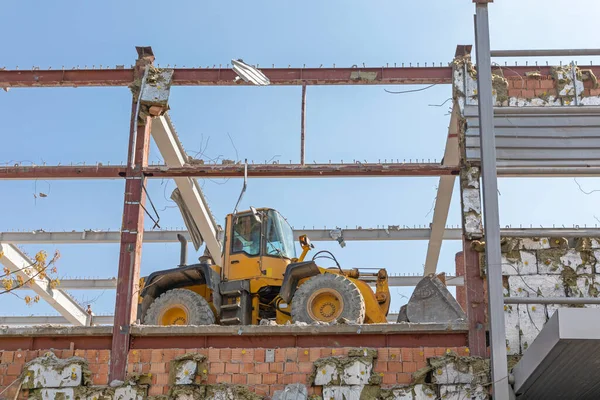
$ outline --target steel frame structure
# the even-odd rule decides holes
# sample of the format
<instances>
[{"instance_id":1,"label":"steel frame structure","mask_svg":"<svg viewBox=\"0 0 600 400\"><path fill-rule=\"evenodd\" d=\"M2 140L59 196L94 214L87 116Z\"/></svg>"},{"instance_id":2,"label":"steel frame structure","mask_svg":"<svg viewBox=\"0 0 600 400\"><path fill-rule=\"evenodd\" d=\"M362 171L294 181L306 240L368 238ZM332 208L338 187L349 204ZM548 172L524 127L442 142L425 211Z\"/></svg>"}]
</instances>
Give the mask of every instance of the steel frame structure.
<instances>
[{"instance_id":1,"label":"steel frame structure","mask_svg":"<svg viewBox=\"0 0 600 400\"><path fill-rule=\"evenodd\" d=\"M344 229L344 240L429 240L426 264L426 273L435 273L442 240L462 240L466 270L463 282L449 280L449 284L465 284L468 305L478 309L469 313L468 342L473 354L486 356L483 282L479 277L478 259L460 230L445 228L455 178L459 173L456 111L450 125L443 164L408 160L372 163L306 164L304 151L306 94L307 86L322 85L443 84L452 84L452 65L417 66L331 68L260 68L273 85L296 85L302 87L300 164L248 164L247 169L249 177L274 178L427 176L441 178L432 223L430 229ZM0 167L0 180L49 179L125 179L123 222L120 232L38 232L32 233L0 232L0 242L17 243L120 243L120 253L112 343L111 379L124 379L127 353L130 348L135 305L132 299L137 290L142 243L175 241L176 234L143 231L145 195L143 188L146 179L172 178L179 182L178 188L187 187L194 178L244 177L244 165L189 165L184 163L168 132L159 139L152 128L152 124L164 124L163 120L147 117L140 122L137 113L138 98L134 94L131 116L128 161L124 166L97 165L83 166L20 166ZM494 243L499 243L500 234L507 236L582 235L588 229L499 229L497 198L495 188L497 176L599 176L599 167L529 168L496 167L493 128L493 108L491 102L481 101L479 107L481 123L484 204L488 266L499 265L499 248ZM0 70L0 88L12 88L129 86L142 77L146 66L154 64L154 56L150 48L138 48L138 58L133 68L50 70ZM497 267L490 276L489 303L490 307L495 398L505 399L506 358L502 364L503 321L499 312L503 302L497 298L498 286ZM234 82L235 74L230 67L220 68L179 68L173 70L172 86L225 86L248 85L241 80ZM478 69L494 71L490 61L489 30L487 19L487 0L475 0L477 20L475 25ZM148 150L151 134L157 142L164 141L166 151L174 151L165 165L148 165ZM551 75L549 66L512 66L502 72L507 76L521 76L534 70L543 75ZM478 74L484 78L478 81L480 97L491 99L491 83L487 74ZM296 230L311 234L313 240L333 240L328 229ZM397 286L406 283L410 277L397 277ZM596 75L600 75L600 66L589 66ZM457 53L466 51L469 46L459 46ZM109 321L110 316L100 316L98 320ZM70 282L74 287L82 283ZM111 281L99 285L113 285Z\"/></svg>"}]
</instances>

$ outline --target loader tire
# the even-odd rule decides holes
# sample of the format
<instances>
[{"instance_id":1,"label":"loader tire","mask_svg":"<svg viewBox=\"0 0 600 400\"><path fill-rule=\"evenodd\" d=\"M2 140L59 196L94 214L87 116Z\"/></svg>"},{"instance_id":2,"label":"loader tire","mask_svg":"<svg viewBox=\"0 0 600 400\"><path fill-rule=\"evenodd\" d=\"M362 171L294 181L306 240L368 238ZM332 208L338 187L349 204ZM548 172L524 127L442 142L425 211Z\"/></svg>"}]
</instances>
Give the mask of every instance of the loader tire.
<instances>
[{"instance_id":1,"label":"loader tire","mask_svg":"<svg viewBox=\"0 0 600 400\"><path fill-rule=\"evenodd\" d=\"M208 302L200 295L190 290L184 289L173 289L164 293L154 300L146 313L144 320L144 325L210 325L215 323L215 316Z\"/></svg>"},{"instance_id":2,"label":"loader tire","mask_svg":"<svg viewBox=\"0 0 600 400\"><path fill-rule=\"evenodd\" d=\"M356 285L348 279L341 275L325 273L313 277L298 287L292 299L291 310L292 321L310 323L319 322L331 322L340 321L359 324L364 322L365 316L365 303L362 295Z\"/></svg>"}]
</instances>

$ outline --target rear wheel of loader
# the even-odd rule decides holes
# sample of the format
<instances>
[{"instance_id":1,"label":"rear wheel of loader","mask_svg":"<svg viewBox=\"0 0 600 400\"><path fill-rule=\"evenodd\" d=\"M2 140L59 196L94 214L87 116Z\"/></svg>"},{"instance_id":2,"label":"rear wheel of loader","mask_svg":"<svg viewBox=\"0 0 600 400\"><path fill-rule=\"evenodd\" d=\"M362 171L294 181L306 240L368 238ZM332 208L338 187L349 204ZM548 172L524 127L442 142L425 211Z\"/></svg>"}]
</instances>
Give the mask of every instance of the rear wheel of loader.
<instances>
[{"instance_id":1,"label":"rear wheel of loader","mask_svg":"<svg viewBox=\"0 0 600 400\"><path fill-rule=\"evenodd\" d=\"M319 321L324 322L331 322L339 320L346 320L353 323L363 323L365 316L365 307L364 300L358 288L348 279L341 275L327 273L312 277L297 289L292 299L291 315L294 322L302 322L311 323Z\"/></svg>"},{"instance_id":2,"label":"rear wheel of loader","mask_svg":"<svg viewBox=\"0 0 600 400\"><path fill-rule=\"evenodd\" d=\"M164 293L156 299L150 306L144 319L144 324L149 325L207 325L214 324L215 320L215 316L208 303L202 296L192 291L185 289L173 289Z\"/></svg>"}]
</instances>

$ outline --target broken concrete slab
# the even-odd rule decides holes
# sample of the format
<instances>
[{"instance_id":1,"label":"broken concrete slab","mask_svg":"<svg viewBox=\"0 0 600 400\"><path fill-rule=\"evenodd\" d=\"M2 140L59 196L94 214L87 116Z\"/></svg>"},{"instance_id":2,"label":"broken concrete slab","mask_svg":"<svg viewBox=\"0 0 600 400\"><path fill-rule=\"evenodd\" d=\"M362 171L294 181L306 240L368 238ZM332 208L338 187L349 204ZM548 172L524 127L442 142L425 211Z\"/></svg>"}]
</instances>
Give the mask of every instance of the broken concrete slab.
<instances>
[{"instance_id":1,"label":"broken concrete slab","mask_svg":"<svg viewBox=\"0 0 600 400\"><path fill-rule=\"evenodd\" d=\"M413 386L402 387L398 388L393 388L388 390L382 391L381 397L386 400L431 400L437 398L437 394L435 389L433 386L424 384L417 384Z\"/></svg>"},{"instance_id":2,"label":"broken concrete slab","mask_svg":"<svg viewBox=\"0 0 600 400\"><path fill-rule=\"evenodd\" d=\"M50 388L74 387L89 384L90 371L87 367L87 361L79 357L74 357L62 360L56 357L53 352L48 352L44 356L36 358L25 365L22 374L22 387L25 389Z\"/></svg>"},{"instance_id":3,"label":"broken concrete slab","mask_svg":"<svg viewBox=\"0 0 600 400\"><path fill-rule=\"evenodd\" d=\"M207 380L208 369L206 360L207 360L206 356L196 353L189 353L184 355L183 355L176 358L170 362L170 370L169 381L171 385L189 385L195 383L198 376L200 382Z\"/></svg>"},{"instance_id":4,"label":"broken concrete slab","mask_svg":"<svg viewBox=\"0 0 600 400\"><path fill-rule=\"evenodd\" d=\"M124 385L126 386L119 387L115 389L113 400L142 400L146 398L147 394L147 386L138 386Z\"/></svg>"},{"instance_id":5,"label":"broken concrete slab","mask_svg":"<svg viewBox=\"0 0 600 400\"><path fill-rule=\"evenodd\" d=\"M205 399L206 395L206 387L201 385L176 385L171 387L168 398L176 400L190 400Z\"/></svg>"},{"instance_id":6,"label":"broken concrete slab","mask_svg":"<svg viewBox=\"0 0 600 400\"><path fill-rule=\"evenodd\" d=\"M250 391L246 386L237 385L219 384L214 385L206 385L206 400L262 400L262 396L260 396L255 393Z\"/></svg>"}]
</instances>

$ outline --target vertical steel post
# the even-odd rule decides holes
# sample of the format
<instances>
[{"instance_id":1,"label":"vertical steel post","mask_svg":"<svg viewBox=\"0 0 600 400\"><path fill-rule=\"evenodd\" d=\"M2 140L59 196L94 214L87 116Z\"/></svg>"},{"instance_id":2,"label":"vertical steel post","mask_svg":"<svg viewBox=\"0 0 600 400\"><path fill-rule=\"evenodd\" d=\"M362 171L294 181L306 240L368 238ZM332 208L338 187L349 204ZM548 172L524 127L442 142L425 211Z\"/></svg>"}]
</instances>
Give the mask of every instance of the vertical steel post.
<instances>
[{"instance_id":1,"label":"vertical steel post","mask_svg":"<svg viewBox=\"0 0 600 400\"><path fill-rule=\"evenodd\" d=\"M144 189L146 179L141 170L148 165L148 161L151 125L151 117L145 117L142 123L138 117L138 94L133 99L129 143L127 170L125 180L124 207L121 234L118 275L113 331L109 380L124 380L127 367L127 360L130 343L130 326L136 319L141 257L144 226L144 212L143 208L146 197ZM146 65L153 62L154 56L140 56L136 63L135 79L141 81Z\"/></svg>"},{"instance_id":2,"label":"vertical steel post","mask_svg":"<svg viewBox=\"0 0 600 400\"><path fill-rule=\"evenodd\" d=\"M503 289L502 280L500 232L496 161L496 149L494 131L494 116L492 87L488 9L487 0L475 0L476 4L475 27L478 94L478 102L480 125L484 227L486 254L486 270L488 286L488 294L491 355L492 389L492 396L494 400L509 400L510 394L507 366L507 358L504 319Z\"/></svg>"},{"instance_id":3,"label":"vertical steel post","mask_svg":"<svg viewBox=\"0 0 600 400\"><path fill-rule=\"evenodd\" d=\"M301 114L301 149L300 157L301 165L305 165L305 123L306 101L306 85L307 84L303 83L302 88Z\"/></svg>"}]
</instances>

